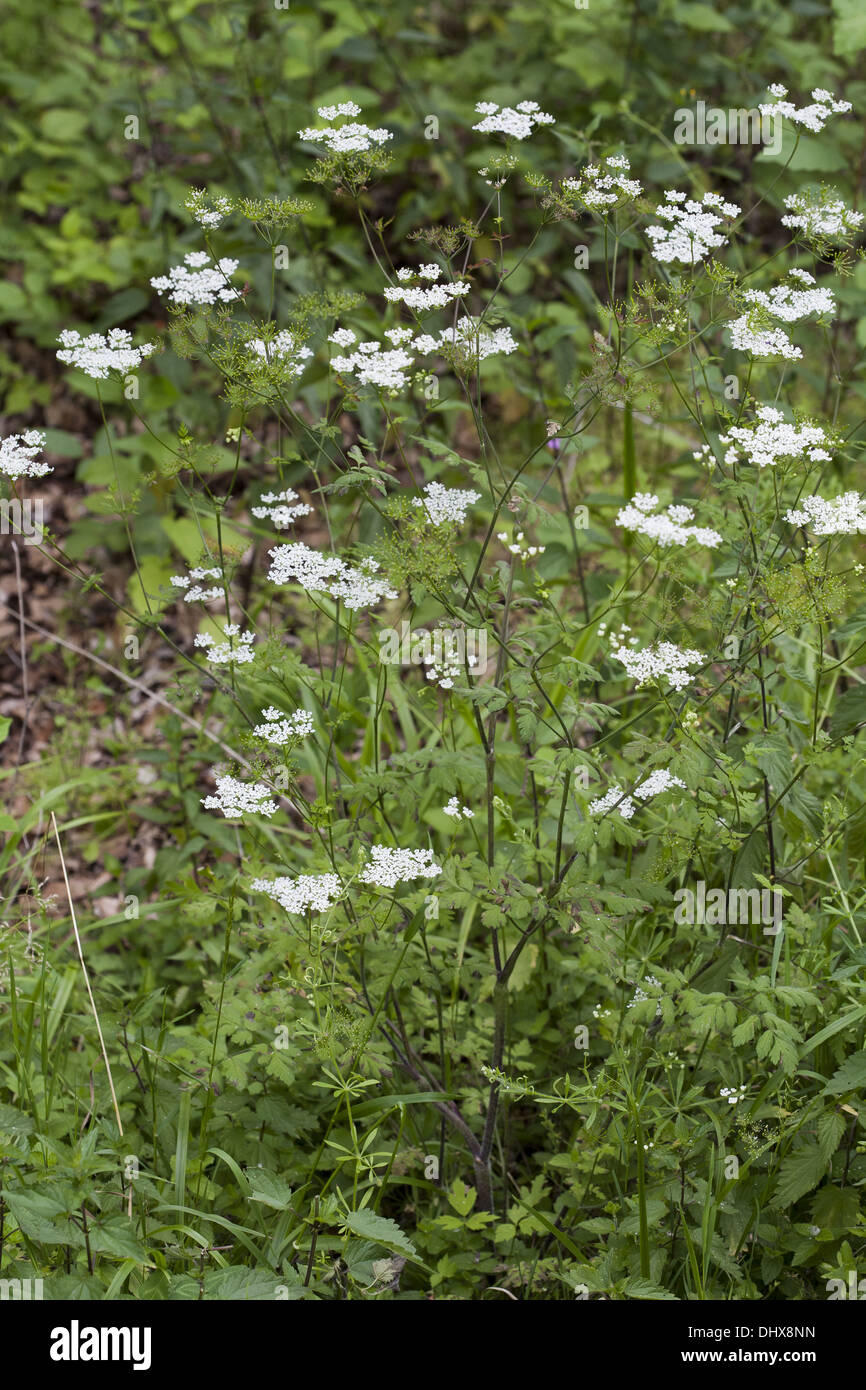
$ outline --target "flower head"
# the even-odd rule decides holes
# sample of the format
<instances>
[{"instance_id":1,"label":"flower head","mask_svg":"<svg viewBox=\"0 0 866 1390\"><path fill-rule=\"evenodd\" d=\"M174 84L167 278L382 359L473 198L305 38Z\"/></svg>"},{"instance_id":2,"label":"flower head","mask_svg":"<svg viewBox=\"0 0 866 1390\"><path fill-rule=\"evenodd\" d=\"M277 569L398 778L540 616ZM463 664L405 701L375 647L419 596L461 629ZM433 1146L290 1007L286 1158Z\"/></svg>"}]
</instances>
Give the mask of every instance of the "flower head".
<instances>
[{"instance_id":1,"label":"flower head","mask_svg":"<svg viewBox=\"0 0 866 1390\"><path fill-rule=\"evenodd\" d=\"M93 379L106 379L111 372L128 373L140 366L142 360L157 350L156 343L147 343L133 347L131 332L114 327L105 335L94 333L83 337L75 330L63 330L57 340L63 345L57 356L60 361L77 368Z\"/></svg>"},{"instance_id":2,"label":"flower head","mask_svg":"<svg viewBox=\"0 0 866 1390\"><path fill-rule=\"evenodd\" d=\"M167 275L151 278L151 285L161 293L167 294L170 302L176 305L209 305L218 302L230 302L240 297L240 291L228 284L229 278L238 268L238 260L223 258L214 265L205 252L190 252L184 258L184 264L172 267Z\"/></svg>"},{"instance_id":3,"label":"flower head","mask_svg":"<svg viewBox=\"0 0 866 1390\"><path fill-rule=\"evenodd\" d=\"M37 459L37 455L44 449L46 442L45 434L37 430L29 430L21 434L14 434L0 441L0 473L14 480L22 476L41 477L53 471L49 465Z\"/></svg>"}]
</instances>

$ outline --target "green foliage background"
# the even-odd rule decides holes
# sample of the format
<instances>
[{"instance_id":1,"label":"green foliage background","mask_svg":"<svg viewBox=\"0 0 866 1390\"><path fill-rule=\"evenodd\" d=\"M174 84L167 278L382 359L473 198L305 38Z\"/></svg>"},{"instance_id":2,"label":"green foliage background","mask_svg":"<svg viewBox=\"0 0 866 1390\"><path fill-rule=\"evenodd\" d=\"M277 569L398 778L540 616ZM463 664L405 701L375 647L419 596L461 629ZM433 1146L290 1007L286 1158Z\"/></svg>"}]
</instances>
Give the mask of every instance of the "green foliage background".
<instances>
[{"instance_id":1,"label":"green foliage background","mask_svg":"<svg viewBox=\"0 0 866 1390\"><path fill-rule=\"evenodd\" d=\"M405 937L372 940L362 962L375 996L394 989L436 1084L401 1075L350 988L323 1013L305 1003L306 954L243 912L235 830L201 812L201 769L210 752L173 714L149 740L102 721L105 763L84 766L74 681L121 709L116 686L69 664L70 688L57 696L53 755L25 771L34 806L20 825L6 816L3 867L15 891L36 876L32 846L52 809L107 893L139 897L141 920L85 914L85 945L131 1131L119 1137L75 958L58 949L56 911L38 902L40 969L16 926L5 943L0 1131L5 1275L44 1274L52 1298L482 1298L503 1285L522 1298L813 1298L864 1258L863 1021L866 817L854 816L807 894L792 904L783 949L769 959L662 933L664 870L677 856L675 825L646 846L624 831L601 836L588 879L556 911L508 983L510 1030L493 1212L477 1203L471 1159L441 1111L454 1102L479 1125L498 998L487 968L487 934L537 917L536 882L509 867L542 826L547 845L556 839L556 805L526 812L524 748L562 773L566 755L544 732L532 689L513 686L514 717L500 761L502 813L496 828L504 858L478 895L480 861L448 871L449 951L425 939L423 893L409 894ZM580 166L590 142L627 149L648 189L679 186L686 164L710 187L766 200L748 235L754 258L773 246L784 196L804 182L830 181L855 204L866 156L863 121L838 121L774 159L737 146L684 151L672 144L674 110L700 99L719 107L751 107L773 81L799 96L826 86L866 110L866 12L853 0L707 4L678 0L441 4L247 3L82 4L63 1L0 16L2 227L0 231L0 391L7 430L49 423L49 446L88 505L64 538L67 555L105 570L118 599L143 618L141 583L117 573L128 542L106 430L91 382L75 379L87 424L69 422L70 388L54 357L59 329L129 327L146 339L166 328L166 312L148 282L202 242L182 208L190 185L239 196L311 199L277 288L273 316L281 324L303 295L382 287L351 202L311 182L296 139L319 103L356 99L368 122L394 128L395 169L364 194L367 218L396 252L416 228L455 221L475 198L480 142L469 134L476 100L537 99L558 123L538 138L548 170ZM524 454L538 443L537 394L555 415L566 407L562 384L590 370L604 284L601 232L589 232L590 275L573 268L574 232L545 228L528 264L519 263L536 228L529 199L509 203L502 315L536 356L496 373L489 408L498 433ZM395 799L406 819L444 830L437 808L460 774L481 789L483 762L468 715L435 760L429 756L432 705L408 690L381 717L375 663L362 650L336 705L335 757L349 785L342 809L314 806L332 838L348 835L355 807ZM139 497L133 526L143 582L154 590L201 549L158 437L208 438L215 467L233 459L224 434L241 420L211 367L169 349L148 365L144 402L155 435L131 430L112 441L122 489ZM686 420L666 394L664 440L636 420L634 441L612 409L583 444L580 498L598 507L623 499L623 469L640 489L693 477ZM834 737L815 773L818 795L794 793L779 813L791 860L817 841L845 788L855 801L863 787L860 676L823 711ZM859 442L866 265L854 262L839 284L834 376L817 354L798 373L799 406L827 412ZM793 748L807 758L808 691L791 645L779 699L791 725L744 750L736 776L783 778ZM253 227L230 226L219 251L239 258L260 304L271 296L271 259ZM565 516L553 519L536 577L567 597L573 590ZM131 868L115 846L145 819L165 830L153 863ZM663 975L659 994L630 1010L623 960ZM856 587L841 598L835 639L856 643L866 623ZM453 464L462 447L445 409L429 428L432 454ZM721 1113L714 1093L746 1076L752 1088L748 1117ZM650 733L619 732L614 746L636 766L660 753ZM584 1064L573 1030L606 1009L623 1032L601 1021ZM263 836L262 864L283 838L303 858L307 840L294 825ZM297 398L318 416L326 368L305 376ZM89 595L69 594L70 636L90 623ZM289 485L306 476L304 456L281 440ZM590 602L602 602L616 561L588 576ZM365 401L356 406L360 435L377 440L376 414ZM694 598L695 575L684 568L667 602ZM479 265L499 254L489 234L472 247ZM305 677L301 657L285 656L282 682ZM575 714L564 666L556 686L563 711ZM743 1175L730 1181L722 1155L738 1152ZM337 493L334 516L347 522L354 500ZM325 438L322 469L333 482L333 439ZM154 795L142 795L140 767L155 773ZM656 1008L673 1037L655 1041ZM570 659L596 660L589 639ZM595 715L614 697L601 681Z\"/></svg>"}]
</instances>

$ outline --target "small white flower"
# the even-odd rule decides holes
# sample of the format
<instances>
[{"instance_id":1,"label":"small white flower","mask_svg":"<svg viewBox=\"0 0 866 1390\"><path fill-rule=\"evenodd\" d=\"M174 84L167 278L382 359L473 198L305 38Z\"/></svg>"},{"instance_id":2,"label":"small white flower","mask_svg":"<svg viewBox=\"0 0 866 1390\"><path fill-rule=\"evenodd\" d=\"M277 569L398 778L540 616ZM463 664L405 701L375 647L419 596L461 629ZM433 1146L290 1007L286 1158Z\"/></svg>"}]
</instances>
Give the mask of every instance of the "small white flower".
<instances>
[{"instance_id":1,"label":"small white flower","mask_svg":"<svg viewBox=\"0 0 866 1390\"><path fill-rule=\"evenodd\" d=\"M251 891L267 894L282 906L286 912L303 914L309 911L326 912L342 894L343 886L339 877L331 872L320 875L302 875L295 879L281 877L271 880L257 878L250 882Z\"/></svg>"},{"instance_id":2,"label":"small white flower","mask_svg":"<svg viewBox=\"0 0 866 1390\"><path fill-rule=\"evenodd\" d=\"M816 133L822 131L826 122L832 114L848 112L852 109L850 102L837 100L830 92L823 89L814 89L811 93L813 100L811 105L799 109L785 99L788 90L779 84L774 84L768 89L775 98L773 102L760 104L759 109L762 114L772 117L782 116Z\"/></svg>"},{"instance_id":3,"label":"small white flower","mask_svg":"<svg viewBox=\"0 0 866 1390\"><path fill-rule=\"evenodd\" d=\"M425 498L413 498L413 505L418 508L424 508L425 512L435 527L451 521L459 524L464 522L468 508L480 499L481 493L458 489L448 489L437 482L430 482L424 488Z\"/></svg>"},{"instance_id":4,"label":"small white flower","mask_svg":"<svg viewBox=\"0 0 866 1390\"><path fill-rule=\"evenodd\" d=\"M692 680L688 667L702 665L707 659L704 653L694 649L681 649L670 642L660 642L641 650L630 649L622 644L612 652L613 657L624 665L630 677L640 685L656 680L665 680L672 689L683 690Z\"/></svg>"},{"instance_id":5,"label":"small white flower","mask_svg":"<svg viewBox=\"0 0 866 1390\"><path fill-rule=\"evenodd\" d=\"M531 135L536 125L547 125L555 123L555 119L550 114L540 110L537 103L529 101L521 101L514 107L500 107L494 102L481 102L476 104L476 112L484 118L471 129L483 133L501 133L514 139L523 140Z\"/></svg>"},{"instance_id":6,"label":"small white flower","mask_svg":"<svg viewBox=\"0 0 866 1390\"><path fill-rule=\"evenodd\" d=\"M147 343L133 347L131 332L113 327L105 336L95 333L83 337L75 330L65 330L58 336L63 348L56 353L60 361L77 368L93 379L106 379L111 372L129 373L139 367L143 359L157 350L156 343Z\"/></svg>"},{"instance_id":7,"label":"small white flower","mask_svg":"<svg viewBox=\"0 0 866 1390\"><path fill-rule=\"evenodd\" d=\"M266 722L256 726L253 730L254 735L273 745L282 746L299 740L313 733L314 725L312 715L305 710L300 709L287 716L272 706L262 711L262 717Z\"/></svg>"},{"instance_id":8,"label":"small white flower","mask_svg":"<svg viewBox=\"0 0 866 1390\"><path fill-rule=\"evenodd\" d=\"M349 566L336 556L321 554L301 542L280 546L268 551L273 561L267 577L275 584L298 583L309 593L326 593L342 602L347 609L354 610L371 606L385 598L397 597L396 591L390 588L386 579L376 574L379 563L370 558L364 559L358 567Z\"/></svg>"},{"instance_id":9,"label":"small white flower","mask_svg":"<svg viewBox=\"0 0 866 1390\"><path fill-rule=\"evenodd\" d=\"M197 601L206 602L224 597L224 591L221 585L217 585L205 590L199 581L206 579L222 579L222 571L218 568L206 568L196 567L191 570L188 576L176 575L170 578L171 585L184 590L183 601L189 603Z\"/></svg>"},{"instance_id":10,"label":"small white flower","mask_svg":"<svg viewBox=\"0 0 866 1390\"><path fill-rule=\"evenodd\" d=\"M258 519L270 519L278 530L287 529L295 520L312 512L310 505L298 502L298 496L290 487L281 492L264 494L260 500L266 505L251 508L251 514Z\"/></svg>"},{"instance_id":11,"label":"small white flower","mask_svg":"<svg viewBox=\"0 0 866 1390\"><path fill-rule=\"evenodd\" d=\"M323 144L331 154L348 154L366 152L383 145L393 138L393 132L385 128L372 128L362 123L347 121L342 125L303 129L297 133L302 141ZM361 114L361 108L351 101L335 106L318 108L317 114L323 119L332 121Z\"/></svg>"},{"instance_id":12,"label":"small white flower","mask_svg":"<svg viewBox=\"0 0 866 1390\"><path fill-rule=\"evenodd\" d=\"M14 434L0 441L0 473L14 480L22 476L41 477L53 471L49 465L37 459L37 455L44 449L46 442L46 435L38 430L29 430L21 434Z\"/></svg>"},{"instance_id":13,"label":"small white flower","mask_svg":"<svg viewBox=\"0 0 866 1390\"><path fill-rule=\"evenodd\" d=\"M421 850L397 849L379 845L372 845L369 857L360 874L360 882L392 889L399 883L412 881L419 878L430 878L438 876L442 870L435 862L432 849Z\"/></svg>"},{"instance_id":14,"label":"small white flower","mask_svg":"<svg viewBox=\"0 0 866 1390\"><path fill-rule=\"evenodd\" d=\"M786 519L791 523L808 529L820 536L862 533L866 532L866 499L856 492L850 491L828 500L815 495L801 499L798 510L787 510Z\"/></svg>"},{"instance_id":15,"label":"small white flower","mask_svg":"<svg viewBox=\"0 0 866 1390\"><path fill-rule=\"evenodd\" d=\"M233 202L231 198L220 195L211 196L204 190L191 190L186 200L185 206L195 220L205 229L213 230L220 226L225 217L233 211Z\"/></svg>"},{"instance_id":16,"label":"small white flower","mask_svg":"<svg viewBox=\"0 0 866 1390\"><path fill-rule=\"evenodd\" d=\"M269 788L261 783L251 784L245 783L230 776L218 776L214 773L217 790L216 795L211 795L201 800L201 804L207 809L221 810L226 817L242 817L247 814L258 814L270 817L279 809L277 803L271 800Z\"/></svg>"},{"instance_id":17,"label":"small white flower","mask_svg":"<svg viewBox=\"0 0 866 1390\"><path fill-rule=\"evenodd\" d=\"M207 633L198 634L193 645L206 650L206 659L214 664L245 664L253 661L254 655L252 648L254 634L250 631L241 632L238 625L230 623L223 626L223 631L228 641L221 643ZM237 636L238 642L233 641Z\"/></svg>"},{"instance_id":18,"label":"small white flower","mask_svg":"<svg viewBox=\"0 0 866 1390\"><path fill-rule=\"evenodd\" d=\"M455 819L468 819L473 818L474 812L469 808L465 806L461 806L459 800L456 796L452 796L446 805L442 809L444 814Z\"/></svg>"},{"instance_id":19,"label":"small white flower","mask_svg":"<svg viewBox=\"0 0 866 1390\"><path fill-rule=\"evenodd\" d=\"M151 285L160 292L167 295L171 303L178 305L209 305L218 302L230 302L239 298L240 292L228 283L229 277L238 269L238 261L225 257L212 266L209 256L203 252L191 252L184 257L184 264L172 267L166 276L152 277Z\"/></svg>"},{"instance_id":20,"label":"small white flower","mask_svg":"<svg viewBox=\"0 0 866 1390\"><path fill-rule=\"evenodd\" d=\"M660 501L657 496L650 494L636 494L628 505L618 512L615 524L645 536L663 547L687 545L690 540L713 549L722 543L722 537L716 530L688 525L694 518L694 511L688 506L669 505L663 513L656 512Z\"/></svg>"},{"instance_id":21,"label":"small white flower","mask_svg":"<svg viewBox=\"0 0 866 1390\"><path fill-rule=\"evenodd\" d=\"M719 1093L720 1097L726 1097L728 1105L735 1105L745 1098L746 1086L742 1085L738 1087L721 1088Z\"/></svg>"},{"instance_id":22,"label":"small white flower","mask_svg":"<svg viewBox=\"0 0 866 1390\"><path fill-rule=\"evenodd\" d=\"M741 211L739 206L724 202L718 194L706 193L700 202L688 199L684 195L667 193L665 204L656 207L656 213L667 225L654 225L647 228L647 234L653 243L653 256L662 263L678 262L686 265L698 263L711 251L724 245L727 239L718 233L718 228L725 220L738 216Z\"/></svg>"}]
</instances>

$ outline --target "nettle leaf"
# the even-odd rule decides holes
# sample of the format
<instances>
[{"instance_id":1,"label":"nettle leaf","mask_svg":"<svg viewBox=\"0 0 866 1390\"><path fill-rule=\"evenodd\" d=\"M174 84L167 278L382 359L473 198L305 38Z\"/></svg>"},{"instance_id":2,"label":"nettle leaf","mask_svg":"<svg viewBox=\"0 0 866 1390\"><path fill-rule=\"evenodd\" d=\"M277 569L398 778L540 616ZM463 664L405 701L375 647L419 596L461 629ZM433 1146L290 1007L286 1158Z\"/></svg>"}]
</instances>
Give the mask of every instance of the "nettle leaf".
<instances>
[{"instance_id":1,"label":"nettle leaf","mask_svg":"<svg viewBox=\"0 0 866 1390\"><path fill-rule=\"evenodd\" d=\"M351 1213L345 1218L344 1226L358 1235L409 1256L415 1256L416 1252L415 1247L397 1224L391 1219L382 1217L366 1208Z\"/></svg>"},{"instance_id":2,"label":"nettle leaf","mask_svg":"<svg viewBox=\"0 0 866 1390\"><path fill-rule=\"evenodd\" d=\"M786 1207L792 1205L818 1184L827 1170L828 1165L818 1144L810 1143L785 1159L780 1167L773 1205Z\"/></svg>"},{"instance_id":3,"label":"nettle leaf","mask_svg":"<svg viewBox=\"0 0 866 1390\"><path fill-rule=\"evenodd\" d=\"M824 1094L837 1095L866 1086L866 1050L861 1050L850 1057L839 1067L824 1089Z\"/></svg>"},{"instance_id":4,"label":"nettle leaf","mask_svg":"<svg viewBox=\"0 0 866 1390\"><path fill-rule=\"evenodd\" d=\"M817 1127L819 1147L823 1156L828 1163L840 1142L845 1130L845 1121L841 1114L831 1110L820 1117Z\"/></svg>"},{"instance_id":5,"label":"nettle leaf","mask_svg":"<svg viewBox=\"0 0 866 1390\"><path fill-rule=\"evenodd\" d=\"M292 1195L292 1189L282 1178L266 1170L251 1167L246 1169L245 1173L251 1188L250 1199L278 1210L284 1210L289 1206Z\"/></svg>"}]
</instances>

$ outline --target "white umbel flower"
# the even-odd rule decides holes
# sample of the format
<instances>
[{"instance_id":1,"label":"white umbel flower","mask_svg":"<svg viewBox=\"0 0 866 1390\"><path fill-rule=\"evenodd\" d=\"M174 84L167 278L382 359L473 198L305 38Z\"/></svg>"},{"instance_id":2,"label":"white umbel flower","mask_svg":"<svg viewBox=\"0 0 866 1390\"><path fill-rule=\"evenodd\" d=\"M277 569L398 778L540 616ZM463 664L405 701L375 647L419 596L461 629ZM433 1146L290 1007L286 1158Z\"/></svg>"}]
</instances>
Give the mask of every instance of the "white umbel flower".
<instances>
[{"instance_id":1,"label":"white umbel flower","mask_svg":"<svg viewBox=\"0 0 866 1390\"><path fill-rule=\"evenodd\" d=\"M252 662L254 658L252 647L255 635L250 631L242 631L236 623L224 624L223 631L228 640L222 644L208 633L198 634L195 639L194 646L205 649L207 660L216 665L237 665Z\"/></svg>"},{"instance_id":2,"label":"white umbel flower","mask_svg":"<svg viewBox=\"0 0 866 1390\"><path fill-rule=\"evenodd\" d=\"M475 110L483 119L471 128L481 133L501 133L511 138L523 141L530 136L536 126L555 124L555 117L541 110L537 102L531 101L521 101L514 107L500 107L494 102L480 102L476 104Z\"/></svg>"},{"instance_id":3,"label":"white umbel flower","mask_svg":"<svg viewBox=\"0 0 866 1390\"><path fill-rule=\"evenodd\" d=\"M744 459L758 467L776 466L780 461L804 458L813 463L830 461L833 441L821 426L809 423L795 424L786 420L778 407L762 406L756 410L756 424L730 427L727 434L720 436L720 442L728 446L723 461L730 467Z\"/></svg>"},{"instance_id":4,"label":"white umbel flower","mask_svg":"<svg viewBox=\"0 0 866 1390\"><path fill-rule=\"evenodd\" d=\"M654 681L666 681L670 688L682 690L692 681L688 667L702 665L707 659L705 654L695 649L682 649L669 642L659 642L642 650L622 645L612 652L613 657L625 666L629 676L640 685Z\"/></svg>"},{"instance_id":5,"label":"white umbel flower","mask_svg":"<svg viewBox=\"0 0 866 1390\"><path fill-rule=\"evenodd\" d=\"M656 542L660 547L685 546L690 540L713 549L722 543L723 537L715 530L690 525L696 515L690 507L683 505L669 505L664 512L657 512L659 501L657 496L650 494L635 494L630 503L618 512L615 524L642 535Z\"/></svg>"},{"instance_id":6,"label":"white umbel flower","mask_svg":"<svg viewBox=\"0 0 866 1390\"><path fill-rule=\"evenodd\" d=\"M592 211L605 213L611 208L642 195L643 189L639 182L628 177L631 165L625 156L618 155L606 158L604 167L589 165L582 170L580 176L562 180L562 188L568 193L576 196Z\"/></svg>"},{"instance_id":7,"label":"white umbel flower","mask_svg":"<svg viewBox=\"0 0 866 1390\"><path fill-rule=\"evenodd\" d=\"M850 102L837 100L832 93L824 89L813 89L812 94L812 104L802 108L796 108L791 102L786 100L788 93L786 88L780 84L773 84L768 89L774 98L773 102L763 103L759 106L761 113L770 117L782 116L816 133L820 133L831 115L850 111L852 107Z\"/></svg>"},{"instance_id":8,"label":"white umbel flower","mask_svg":"<svg viewBox=\"0 0 866 1390\"><path fill-rule=\"evenodd\" d=\"M798 509L789 509L785 516L789 523L805 528L820 536L844 534L861 534L866 532L866 499L856 492L850 491L828 500L815 495L801 499Z\"/></svg>"},{"instance_id":9,"label":"white umbel flower","mask_svg":"<svg viewBox=\"0 0 866 1390\"><path fill-rule=\"evenodd\" d=\"M360 153L381 147L393 138L393 132L385 128L372 128L362 123L349 120L342 125L317 128L306 128L298 132L299 138L305 142L323 144L331 154L347 154ZM341 118L361 115L361 108L352 101L335 106L325 106L317 108L317 113L321 119L335 121Z\"/></svg>"},{"instance_id":10,"label":"white umbel flower","mask_svg":"<svg viewBox=\"0 0 866 1390\"><path fill-rule=\"evenodd\" d=\"M206 809L221 810L226 817L241 818L248 814L258 814L269 818L279 809L277 803L271 799L269 788L261 783L249 784L229 776L218 776L214 773L217 790L215 794L202 799L201 803Z\"/></svg>"},{"instance_id":11,"label":"white umbel flower","mask_svg":"<svg viewBox=\"0 0 866 1390\"><path fill-rule=\"evenodd\" d=\"M459 819L469 819L474 817L474 812L469 808L465 806L461 806L458 797L453 795L442 809L444 814L452 818Z\"/></svg>"},{"instance_id":12,"label":"white umbel flower","mask_svg":"<svg viewBox=\"0 0 866 1390\"><path fill-rule=\"evenodd\" d=\"M266 722L256 726L253 730L254 735L275 746L283 746L297 741L313 733L313 716L305 710L300 709L287 716L273 706L262 711L262 717Z\"/></svg>"},{"instance_id":13,"label":"white umbel flower","mask_svg":"<svg viewBox=\"0 0 866 1390\"><path fill-rule=\"evenodd\" d=\"M195 189L190 191L185 203L187 209L198 224L208 230L215 230L233 210L233 202L231 198L220 195L209 195L206 190Z\"/></svg>"},{"instance_id":14,"label":"white umbel flower","mask_svg":"<svg viewBox=\"0 0 866 1390\"><path fill-rule=\"evenodd\" d=\"M38 430L29 430L21 434L14 434L0 441L0 473L14 480L23 476L41 477L53 471L51 467L36 457L45 448L46 435Z\"/></svg>"},{"instance_id":15,"label":"white umbel flower","mask_svg":"<svg viewBox=\"0 0 866 1390\"><path fill-rule=\"evenodd\" d=\"M297 494L290 487L281 492L264 494L260 500L265 505L251 508L251 514L258 519L270 519L277 530L285 530L299 518L311 513L312 509L309 505L299 502Z\"/></svg>"},{"instance_id":16,"label":"white umbel flower","mask_svg":"<svg viewBox=\"0 0 866 1390\"><path fill-rule=\"evenodd\" d=\"M464 523L468 508L480 499L481 494L474 491L446 488L437 482L431 482L425 485L423 498L413 498L413 505L418 508L424 508L425 512L434 526L438 526L447 522Z\"/></svg>"},{"instance_id":17,"label":"white umbel flower","mask_svg":"<svg viewBox=\"0 0 866 1390\"><path fill-rule=\"evenodd\" d=\"M807 239L835 241L847 241L858 232L864 218L863 214L847 208L835 190L824 189L819 193L795 193L784 199L788 213L780 219L783 226L800 230Z\"/></svg>"},{"instance_id":18,"label":"white umbel flower","mask_svg":"<svg viewBox=\"0 0 866 1390\"><path fill-rule=\"evenodd\" d=\"M258 878L250 882L251 891L264 893L271 897L289 913L298 914L327 911L342 894L343 886L339 877L331 872L319 875L302 875L297 878L279 877L273 880Z\"/></svg>"},{"instance_id":19,"label":"white umbel flower","mask_svg":"<svg viewBox=\"0 0 866 1390\"><path fill-rule=\"evenodd\" d=\"M152 277L151 284L156 290L166 295L171 303L182 306L195 305L202 306L222 302L230 302L240 297L240 291L228 284L229 278L238 268L238 260L223 258L214 265L206 252L190 252L184 258L184 264L172 267L166 276Z\"/></svg>"},{"instance_id":20,"label":"white umbel flower","mask_svg":"<svg viewBox=\"0 0 866 1390\"><path fill-rule=\"evenodd\" d=\"M377 575L378 562L367 557L359 566L350 566L335 556L322 554L301 543L276 547L268 552L273 561L267 577L275 584L298 583L308 592L326 593L342 602L347 609L354 610L371 606L385 598L397 598L397 593L389 587L386 578Z\"/></svg>"},{"instance_id":21,"label":"white umbel flower","mask_svg":"<svg viewBox=\"0 0 866 1390\"><path fill-rule=\"evenodd\" d=\"M207 589L203 588L200 581L206 579L222 579L222 571L218 568L209 568L197 567L189 571L189 576L175 575L170 578L171 585L184 591L183 596L183 601L189 603L197 601L206 602L223 597L224 591L220 584Z\"/></svg>"},{"instance_id":22,"label":"white umbel flower","mask_svg":"<svg viewBox=\"0 0 866 1390\"><path fill-rule=\"evenodd\" d=\"M93 379L105 379L113 372L129 373L139 367L143 359L158 350L155 342L133 346L131 332L114 327L105 335L95 333L83 336L75 330L64 330L58 337L63 349L57 352L58 359L68 365L74 366Z\"/></svg>"},{"instance_id":23,"label":"white umbel flower","mask_svg":"<svg viewBox=\"0 0 866 1390\"><path fill-rule=\"evenodd\" d=\"M749 351L753 356L763 358L781 357L790 360L802 358L802 350L793 344L782 328L767 327L765 321L768 316L786 323L796 322L814 315L819 317L836 312L833 292L827 288L815 288L815 278L807 271L795 269L789 272L789 278L796 282L776 286L768 292L757 290L748 290L743 298L754 307L728 324L732 346L738 350Z\"/></svg>"},{"instance_id":24,"label":"white umbel flower","mask_svg":"<svg viewBox=\"0 0 866 1390\"><path fill-rule=\"evenodd\" d=\"M700 202L688 198L674 189L665 193L666 202L656 208L656 213L667 225L654 225L647 228L647 234L653 243L653 255L659 261L665 263L676 262L687 265L698 263L711 251L724 245L727 239L717 230L726 220L738 216L741 211L739 206L724 201L719 194L705 193Z\"/></svg>"},{"instance_id":25,"label":"white umbel flower","mask_svg":"<svg viewBox=\"0 0 866 1390\"><path fill-rule=\"evenodd\" d=\"M442 870L435 862L432 849L416 850L393 848L380 845L372 845L369 857L359 876L362 883L388 888L392 888L403 882L413 881L419 878L430 878L438 876Z\"/></svg>"}]
</instances>

